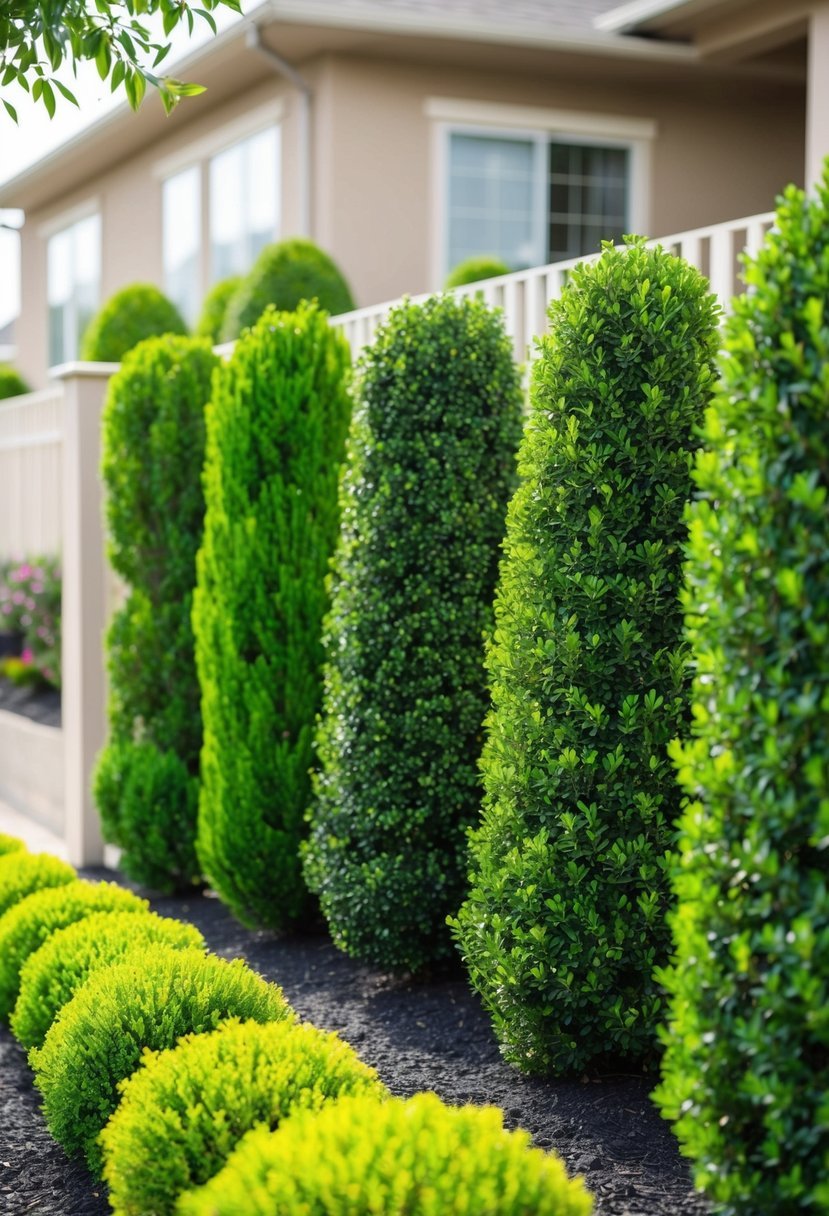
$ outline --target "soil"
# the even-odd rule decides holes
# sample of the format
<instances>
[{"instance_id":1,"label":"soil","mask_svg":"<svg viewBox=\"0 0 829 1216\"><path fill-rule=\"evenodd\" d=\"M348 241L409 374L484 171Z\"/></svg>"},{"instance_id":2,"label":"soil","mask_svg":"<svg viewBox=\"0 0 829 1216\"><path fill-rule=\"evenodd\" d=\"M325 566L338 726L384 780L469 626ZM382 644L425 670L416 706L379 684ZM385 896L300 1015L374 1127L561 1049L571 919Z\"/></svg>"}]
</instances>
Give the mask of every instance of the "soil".
<instances>
[{"instance_id":1,"label":"soil","mask_svg":"<svg viewBox=\"0 0 829 1216\"><path fill-rule=\"evenodd\" d=\"M450 1103L493 1103L504 1108L506 1125L530 1129L536 1145L559 1152L571 1172L582 1174L596 1199L595 1216L706 1216L709 1205L695 1193L671 1132L648 1098L654 1078L620 1073L566 1081L525 1078L502 1060L485 1014L458 966L419 982L372 971L337 952L323 931L281 937L240 927L214 896L153 899L156 911L195 923L213 951L227 958L242 956L267 979L279 983L298 1014L321 1028L338 1031L378 1072L394 1093L405 1096L430 1088ZM0 1212L15 1216L101 1216L109 1210L102 1184L95 1183L80 1164L68 1161L44 1129L24 1055L6 1030L0 1030ZM109 871L94 870L87 877L113 878Z\"/></svg>"},{"instance_id":2,"label":"soil","mask_svg":"<svg viewBox=\"0 0 829 1216\"><path fill-rule=\"evenodd\" d=\"M58 690L51 688L18 687L5 677L0 677L0 710L5 710L19 714L35 722L45 725L57 727L61 727L61 696Z\"/></svg>"}]
</instances>

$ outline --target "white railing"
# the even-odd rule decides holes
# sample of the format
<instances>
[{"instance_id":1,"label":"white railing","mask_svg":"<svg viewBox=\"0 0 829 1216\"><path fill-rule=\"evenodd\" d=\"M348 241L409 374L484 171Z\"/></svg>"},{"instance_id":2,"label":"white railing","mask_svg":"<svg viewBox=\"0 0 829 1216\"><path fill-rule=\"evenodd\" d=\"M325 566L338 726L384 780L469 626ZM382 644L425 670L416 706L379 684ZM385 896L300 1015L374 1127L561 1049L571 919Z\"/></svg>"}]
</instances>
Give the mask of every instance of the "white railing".
<instances>
[{"instance_id":1,"label":"white railing","mask_svg":"<svg viewBox=\"0 0 829 1216\"><path fill-rule=\"evenodd\" d=\"M52 555L60 552L62 539L62 455L63 433L63 387L57 386L0 402L0 560L32 555Z\"/></svg>"}]
</instances>

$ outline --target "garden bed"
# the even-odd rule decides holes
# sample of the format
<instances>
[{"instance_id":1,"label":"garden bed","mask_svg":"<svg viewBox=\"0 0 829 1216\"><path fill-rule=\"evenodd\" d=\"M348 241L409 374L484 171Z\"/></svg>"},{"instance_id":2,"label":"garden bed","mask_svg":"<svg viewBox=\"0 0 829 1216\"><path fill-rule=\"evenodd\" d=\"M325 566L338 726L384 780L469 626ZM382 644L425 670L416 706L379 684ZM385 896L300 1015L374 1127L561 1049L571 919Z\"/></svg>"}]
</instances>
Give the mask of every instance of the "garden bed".
<instances>
[{"instance_id":1,"label":"garden bed","mask_svg":"<svg viewBox=\"0 0 829 1216\"><path fill-rule=\"evenodd\" d=\"M200 896L153 900L158 913L192 921L202 931L211 949L225 957L242 956L268 979L279 983L300 1015L320 1027L339 1031L397 1094L406 1095L431 1088L450 1103L494 1103L504 1108L508 1125L528 1127L538 1145L560 1152L572 1172L582 1173L596 1197L596 1216L702 1216L709 1208L694 1192L671 1132L648 1100L653 1079L623 1074L556 1082L525 1078L502 1061L487 1019L459 969L449 969L419 984L373 971L339 954L323 932L282 937L242 929L215 898ZM24 1054L5 1029L0 1032L0 1210L46 1216L98 1216L109 1211L104 1191L79 1164L68 1164L62 1151L45 1132ZM88 877L113 877L108 871L97 870Z\"/></svg>"}]
</instances>

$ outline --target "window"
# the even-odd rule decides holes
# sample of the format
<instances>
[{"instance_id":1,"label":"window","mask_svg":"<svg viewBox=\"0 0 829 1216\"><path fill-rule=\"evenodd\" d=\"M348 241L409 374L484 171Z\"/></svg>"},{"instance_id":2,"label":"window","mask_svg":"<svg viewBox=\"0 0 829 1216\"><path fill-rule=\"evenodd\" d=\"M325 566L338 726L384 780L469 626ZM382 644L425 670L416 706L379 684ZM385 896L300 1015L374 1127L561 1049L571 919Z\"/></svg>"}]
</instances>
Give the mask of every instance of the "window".
<instances>
[{"instance_id":1,"label":"window","mask_svg":"<svg viewBox=\"0 0 829 1216\"><path fill-rule=\"evenodd\" d=\"M187 323L192 326L197 319L203 294L201 263L201 168L194 165L164 180L162 188L163 223L163 260L165 292L176 305Z\"/></svg>"},{"instance_id":2,"label":"window","mask_svg":"<svg viewBox=\"0 0 829 1216\"><path fill-rule=\"evenodd\" d=\"M279 223L278 180L279 148L279 127L271 127L237 143L214 156L209 167L210 213L210 279L214 281L248 270L263 246L276 239Z\"/></svg>"},{"instance_id":3,"label":"window","mask_svg":"<svg viewBox=\"0 0 829 1216\"><path fill-rule=\"evenodd\" d=\"M83 333L99 305L100 285L100 216L94 213L79 220L51 236L47 248L47 286L49 317L49 364L53 366L78 358Z\"/></svg>"}]
</instances>

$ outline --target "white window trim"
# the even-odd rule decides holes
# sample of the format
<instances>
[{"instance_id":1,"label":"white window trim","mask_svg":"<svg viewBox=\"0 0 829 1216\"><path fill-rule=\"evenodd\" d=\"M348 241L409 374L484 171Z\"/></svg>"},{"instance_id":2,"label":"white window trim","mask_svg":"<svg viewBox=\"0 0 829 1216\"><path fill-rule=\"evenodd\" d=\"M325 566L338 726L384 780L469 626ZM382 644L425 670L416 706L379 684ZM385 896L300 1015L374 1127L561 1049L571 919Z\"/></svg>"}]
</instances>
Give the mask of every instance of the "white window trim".
<instances>
[{"instance_id":1,"label":"white window trim","mask_svg":"<svg viewBox=\"0 0 829 1216\"><path fill-rule=\"evenodd\" d=\"M277 98L253 109L172 153L154 163L152 167L152 175L159 180L171 177L195 164L204 163L236 143L280 123L284 117L285 107L282 98Z\"/></svg>"}]
</instances>

